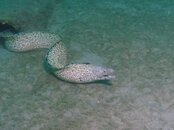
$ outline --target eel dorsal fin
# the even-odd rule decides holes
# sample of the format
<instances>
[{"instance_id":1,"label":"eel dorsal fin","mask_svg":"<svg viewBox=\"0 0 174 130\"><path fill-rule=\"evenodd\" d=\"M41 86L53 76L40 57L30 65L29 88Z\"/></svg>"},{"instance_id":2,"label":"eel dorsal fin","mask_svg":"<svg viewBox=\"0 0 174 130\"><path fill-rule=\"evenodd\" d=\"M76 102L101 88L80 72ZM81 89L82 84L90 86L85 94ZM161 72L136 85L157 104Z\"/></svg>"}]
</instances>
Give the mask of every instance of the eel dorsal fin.
<instances>
[{"instance_id":1,"label":"eel dorsal fin","mask_svg":"<svg viewBox=\"0 0 174 130\"><path fill-rule=\"evenodd\" d=\"M84 62L86 63L81 63L84 64L92 64L88 62Z\"/></svg>"},{"instance_id":2,"label":"eel dorsal fin","mask_svg":"<svg viewBox=\"0 0 174 130\"><path fill-rule=\"evenodd\" d=\"M0 32L5 32L18 33L17 29L12 25L7 22L0 22Z\"/></svg>"}]
</instances>

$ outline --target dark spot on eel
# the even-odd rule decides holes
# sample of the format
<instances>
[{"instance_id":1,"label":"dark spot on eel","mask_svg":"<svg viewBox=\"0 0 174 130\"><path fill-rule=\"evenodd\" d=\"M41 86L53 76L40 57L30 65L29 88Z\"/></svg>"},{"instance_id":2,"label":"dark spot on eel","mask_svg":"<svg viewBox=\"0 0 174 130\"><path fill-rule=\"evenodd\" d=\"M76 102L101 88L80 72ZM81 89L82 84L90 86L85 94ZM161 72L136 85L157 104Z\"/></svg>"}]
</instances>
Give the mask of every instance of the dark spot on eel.
<instances>
[{"instance_id":1,"label":"dark spot on eel","mask_svg":"<svg viewBox=\"0 0 174 130\"><path fill-rule=\"evenodd\" d=\"M12 25L6 22L0 21L0 32L5 32L18 33L18 30Z\"/></svg>"}]
</instances>

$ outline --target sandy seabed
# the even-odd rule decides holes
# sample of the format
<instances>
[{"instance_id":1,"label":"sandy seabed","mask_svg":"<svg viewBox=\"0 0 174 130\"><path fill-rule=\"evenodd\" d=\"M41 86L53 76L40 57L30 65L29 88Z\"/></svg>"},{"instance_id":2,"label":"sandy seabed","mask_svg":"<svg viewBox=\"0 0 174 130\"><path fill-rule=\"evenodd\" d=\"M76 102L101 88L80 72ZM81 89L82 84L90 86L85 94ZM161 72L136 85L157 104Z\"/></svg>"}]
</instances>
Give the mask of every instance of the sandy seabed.
<instances>
[{"instance_id":1,"label":"sandy seabed","mask_svg":"<svg viewBox=\"0 0 174 130\"><path fill-rule=\"evenodd\" d=\"M174 130L174 58L174 6L174 1L168 0L144 0L140 1L136 0L92 0L73 0L37 0L33 1L29 0L0 0L0 21L6 21L21 31L43 31L57 33L61 36L69 51L69 59L70 63L79 63L88 62L113 68L117 78L109 85L101 83L87 84L71 84L57 79L50 74L46 72L43 66L43 60L46 50L42 50L23 53L16 53L10 52L3 48L2 43L0 46L0 129L3 130L97 130Z\"/></svg>"}]
</instances>

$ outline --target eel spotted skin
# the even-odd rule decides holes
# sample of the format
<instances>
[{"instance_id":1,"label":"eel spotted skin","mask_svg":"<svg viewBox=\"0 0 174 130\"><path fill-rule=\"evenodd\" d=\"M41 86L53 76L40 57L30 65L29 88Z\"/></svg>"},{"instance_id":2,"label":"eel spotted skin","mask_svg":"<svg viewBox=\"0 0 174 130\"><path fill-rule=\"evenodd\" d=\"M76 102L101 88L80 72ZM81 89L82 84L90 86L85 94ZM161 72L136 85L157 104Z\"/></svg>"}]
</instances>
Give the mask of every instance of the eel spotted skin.
<instances>
[{"instance_id":1,"label":"eel spotted skin","mask_svg":"<svg viewBox=\"0 0 174 130\"><path fill-rule=\"evenodd\" d=\"M8 50L16 52L22 52L29 51L42 48L48 49L48 51L45 57L46 64L51 68L51 73L52 73L60 79L61 79L68 82L77 83L88 83L97 81L102 80L110 80L116 77L113 74L114 70L110 68L107 68L89 64L68 64L67 59L67 51L64 44L63 43L58 35L50 33L40 32L27 32L25 33L21 32L23 33L18 33L5 38L5 46Z\"/></svg>"}]
</instances>

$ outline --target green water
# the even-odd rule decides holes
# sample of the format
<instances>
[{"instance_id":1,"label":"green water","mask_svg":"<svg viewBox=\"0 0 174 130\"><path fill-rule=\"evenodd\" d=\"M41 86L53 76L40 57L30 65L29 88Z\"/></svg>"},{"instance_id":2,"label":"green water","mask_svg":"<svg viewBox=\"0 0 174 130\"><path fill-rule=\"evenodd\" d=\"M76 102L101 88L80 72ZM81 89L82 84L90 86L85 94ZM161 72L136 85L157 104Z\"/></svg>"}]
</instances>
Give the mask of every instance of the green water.
<instances>
[{"instance_id":1,"label":"green water","mask_svg":"<svg viewBox=\"0 0 174 130\"><path fill-rule=\"evenodd\" d=\"M43 67L43 58L47 51L38 51L22 53L16 53L10 52L3 48L2 43L0 46L0 130L98 130L174 130L174 85L174 25L174 1L170 0L72 0L37 0L33 1L29 0L0 0L0 21L7 21L15 27L23 31L42 31L58 33L61 36L69 51L69 61L72 63L78 63L89 62L95 64L113 68L115 71L116 79L112 81L112 85L100 84L72 84L61 81L57 79L45 71Z\"/></svg>"}]
</instances>

